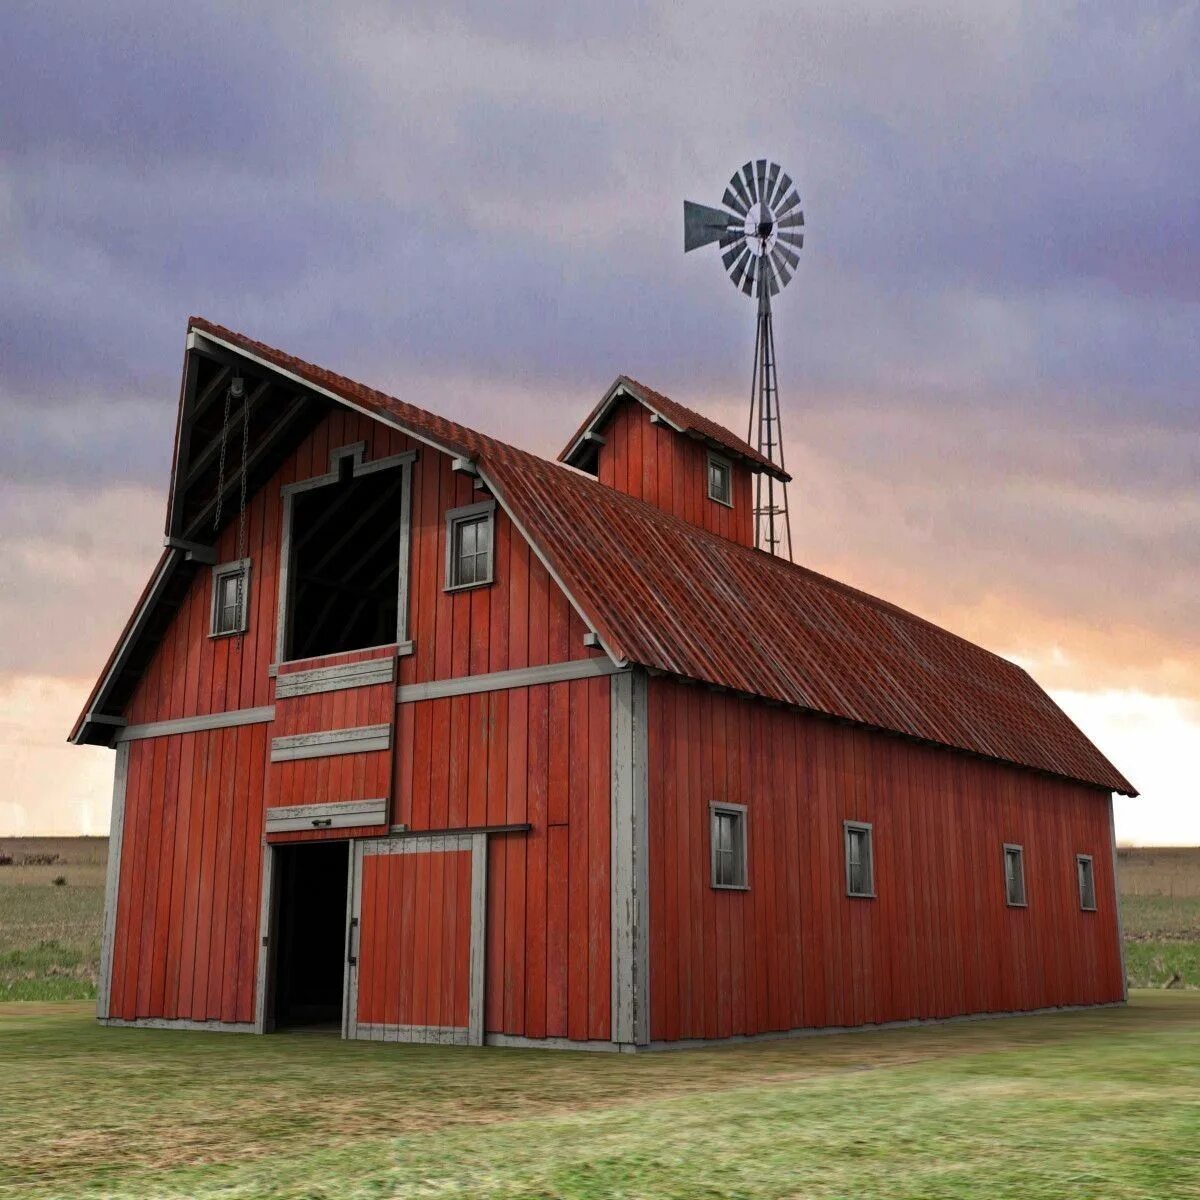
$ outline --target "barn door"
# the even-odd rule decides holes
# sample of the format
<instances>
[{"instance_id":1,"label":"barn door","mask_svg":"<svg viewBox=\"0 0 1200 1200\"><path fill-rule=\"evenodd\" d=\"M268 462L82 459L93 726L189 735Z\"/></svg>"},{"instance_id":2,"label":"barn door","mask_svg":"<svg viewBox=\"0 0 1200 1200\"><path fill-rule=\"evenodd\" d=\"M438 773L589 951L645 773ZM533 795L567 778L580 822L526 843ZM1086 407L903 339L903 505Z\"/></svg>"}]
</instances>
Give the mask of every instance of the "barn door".
<instances>
[{"instance_id":1,"label":"barn door","mask_svg":"<svg viewBox=\"0 0 1200 1200\"><path fill-rule=\"evenodd\" d=\"M413 1042L483 1043L483 1018L486 864L486 834L369 838L356 843L348 950L350 992L345 1035L356 1038Z\"/></svg>"}]
</instances>

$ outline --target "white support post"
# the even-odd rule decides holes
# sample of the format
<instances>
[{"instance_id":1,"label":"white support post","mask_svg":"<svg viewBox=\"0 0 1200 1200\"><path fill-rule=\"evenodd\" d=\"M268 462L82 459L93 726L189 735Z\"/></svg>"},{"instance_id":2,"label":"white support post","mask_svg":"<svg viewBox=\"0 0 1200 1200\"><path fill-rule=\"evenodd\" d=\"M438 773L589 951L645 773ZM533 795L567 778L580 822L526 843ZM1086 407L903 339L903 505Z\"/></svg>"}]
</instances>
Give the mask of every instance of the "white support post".
<instances>
[{"instance_id":1,"label":"white support post","mask_svg":"<svg viewBox=\"0 0 1200 1200\"><path fill-rule=\"evenodd\" d=\"M106 875L105 901L97 1000L97 1017L102 1020L109 1018L114 944L123 839L124 817L129 758L129 744L122 742L116 746L113 790Z\"/></svg>"}]
</instances>

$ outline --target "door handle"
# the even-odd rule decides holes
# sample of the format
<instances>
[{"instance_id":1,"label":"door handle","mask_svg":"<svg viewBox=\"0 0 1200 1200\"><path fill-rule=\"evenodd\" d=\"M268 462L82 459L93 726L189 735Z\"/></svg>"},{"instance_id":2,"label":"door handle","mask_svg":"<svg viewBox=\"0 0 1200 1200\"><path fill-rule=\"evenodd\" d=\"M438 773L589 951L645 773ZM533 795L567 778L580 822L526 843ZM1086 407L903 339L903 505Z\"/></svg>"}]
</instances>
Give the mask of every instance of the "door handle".
<instances>
[{"instance_id":1,"label":"door handle","mask_svg":"<svg viewBox=\"0 0 1200 1200\"><path fill-rule=\"evenodd\" d=\"M329 827L332 823L332 818L314 818L310 821L313 827Z\"/></svg>"}]
</instances>

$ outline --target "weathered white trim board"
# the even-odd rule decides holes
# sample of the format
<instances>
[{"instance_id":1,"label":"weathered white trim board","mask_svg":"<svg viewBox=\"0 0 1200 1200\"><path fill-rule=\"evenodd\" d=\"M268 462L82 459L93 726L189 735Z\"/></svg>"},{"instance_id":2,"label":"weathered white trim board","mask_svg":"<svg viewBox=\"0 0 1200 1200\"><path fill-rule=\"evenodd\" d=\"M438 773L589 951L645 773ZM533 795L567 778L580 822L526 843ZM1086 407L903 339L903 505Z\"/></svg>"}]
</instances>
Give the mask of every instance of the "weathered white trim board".
<instances>
[{"instance_id":1,"label":"weathered white trim board","mask_svg":"<svg viewBox=\"0 0 1200 1200\"><path fill-rule=\"evenodd\" d=\"M262 706L166 720L125 727L116 734L116 742L120 743L148 738L194 733L246 725L271 722L274 718L274 706Z\"/></svg>"},{"instance_id":2,"label":"weathered white trim board","mask_svg":"<svg viewBox=\"0 0 1200 1200\"><path fill-rule=\"evenodd\" d=\"M1119 899L1117 843L1115 833L1115 802L1113 794L1109 792L1109 818L1112 861L1112 878L1113 898L1117 919L1117 935L1122 977L1123 999L1128 1002L1128 973L1127 975L1123 927L1123 921Z\"/></svg>"},{"instance_id":3,"label":"weathered white trim board","mask_svg":"<svg viewBox=\"0 0 1200 1200\"><path fill-rule=\"evenodd\" d=\"M107 1026L206 1032L253 1033L257 1032L255 1023L251 1022L234 1023L217 1021L199 1021L171 1018L156 1018L152 1017L129 1019L107 1017L101 1019L101 1023Z\"/></svg>"},{"instance_id":4,"label":"weathered white trim board","mask_svg":"<svg viewBox=\"0 0 1200 1200\"><path fill-rule=\"evenodd\" d=\"M129 749L127 744L119 744L116 749L106 877L104 917L97 996L97 1016L101 1019L108 1019L111 990L112 963L123 838L125 800L128 774Z\"/></svg>"},{"instance_id":5,"label":"weathered white trim board","mask_svg":"<svg viewBox=\"0 0 1200 1200\"><path fill-rule=\"evenodd\" d=\"M390 654L386 656L352 663L279 673L276 677L275 696L277 700L358 687L390 683L395 679L396 655Z\"/></svg>"},{"instance_id":6,"label":"weathered white trim board","mask_svg":"<svg viewBox=\"0 0 1200 1200\"><path fill-rule=\"evenodd\" d=\"M610 770L611 792L611 1021L613 1042L640 1046L649 1041L648 967L649 895L648 856L648 818L647 675L642 669L614 676L611 689L611 729Z\"/></svg>"},{"instance_id":7,"label":"weathered white trim board","mask_svg":"<svg viewBox=\"0 0 1200 1200\"><path fill-rule=\"evenodd\" d=\"M397 690L397 703L406 703L460 695L501 690L617 674L628 669L614 665L611 660L603 658L589 658L539 666L457 677L401 686Z\"/></svg>"},{"instance_id":8,"label":"weathered white trim board","mask_svg":"<svg viewBox=\"0 0 1200 1200\"><path fill-rule=\"evenodd\" d=\"M373 799L275 807L266 809L265 831L268 835L309 829L348 828L381 825L387 821L388 798Z\"/></svg>"},{"instance_id":9,"label":"weathered white trim board","mask_svg":"<svg viewBox=\"0 0 1200 1200\"><path fill-rule=\"evenodd\" d=\"M597 1040L583 1040L575 1041L566 1038L554 1037L539 1039L493 1032L485 1035L484 1044L489 1047L517 1049L551 1050L586 1052L619 1053L623 1049L613 1042Z\"/></svg>"},{"instance_id":10,"label":"weathered white trim board","mask_svg":"<svg viewBox=\"0 0 1200 1200\"><path fill-rule=\"evenodd\" d=\"M392 729L390 723L275 737L271 741L270 759L272 763L385 750L390 749Z\"/></svg>"},{"instance_id":11,"label":"weathered white trim board","mask_svg":"<svg viewBox=\"0 0 1200 1200\"><path fill-rule=\"evenodd\" d=\"M260 893L260 904L256 966L254 1031L261 1034L273 1028L274 1020L269 1005L275 955L273 931L275 906L274 874L275 856L273 847L263 841Z\"/></svg>"},{"instance_id":12,"label":"weathered white trim board","mask_svg":"<svg viewBox=\"0 0 1200 1200\"><path fill-rule=\"evenodd\" d=\"M357 1038L364 1040L372 1040L407 1043L469 1045L469 1028L419 1025L376 1024L357 1024Z\"/></svg>"}]
</instances>

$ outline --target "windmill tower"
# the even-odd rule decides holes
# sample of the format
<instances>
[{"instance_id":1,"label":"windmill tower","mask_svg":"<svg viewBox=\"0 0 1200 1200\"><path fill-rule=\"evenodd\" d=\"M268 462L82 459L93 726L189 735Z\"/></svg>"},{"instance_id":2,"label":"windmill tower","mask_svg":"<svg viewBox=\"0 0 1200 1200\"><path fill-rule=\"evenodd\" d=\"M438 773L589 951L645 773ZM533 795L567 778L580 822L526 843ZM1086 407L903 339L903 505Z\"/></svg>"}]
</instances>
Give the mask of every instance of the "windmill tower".
<instances>
[{"instance_id":1,"label":"windmill tower","mask_svg":"<svg viewBox=\"0 0 1200 1200\"><path fill-rule=\"evenodd\" d=\"M749 297L757 299L757 327L747 441L773 463L785 470L778 392L771 300L790 280L799 262L797 251L803 247L804 217L792 179L778 164L762 159L747 163L732 176L722 199L722 209L684 201L684 253L716 241L722 253L722 262L733 284ZM754 513L756 547L792 559L792 546L786 484L762 473L757 476Z\"/></svg>"}]
</instances>

